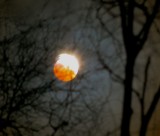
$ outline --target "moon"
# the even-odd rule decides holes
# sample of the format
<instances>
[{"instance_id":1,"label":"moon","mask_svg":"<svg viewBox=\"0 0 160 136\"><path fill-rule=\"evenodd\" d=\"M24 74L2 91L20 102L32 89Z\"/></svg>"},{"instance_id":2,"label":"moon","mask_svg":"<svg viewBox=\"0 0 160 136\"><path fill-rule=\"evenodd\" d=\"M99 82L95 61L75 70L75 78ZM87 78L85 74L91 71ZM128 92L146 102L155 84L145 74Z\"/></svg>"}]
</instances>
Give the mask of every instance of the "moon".
<instances>
[{"instance_id":1,"label":"moon","mask_svg":"<svg viewBox=\"0 0 160 136\"><path fill-rule=\"evenodd\" d=\"M68 82L74 79L76 76L78 72L79 66L78 60L74 55L63 53L65 54L61 54L59 55L57 60L55 64L54 65L53 70L54 74L57 78L58 79L64 82Z\"/></svg>"}]
</instances>

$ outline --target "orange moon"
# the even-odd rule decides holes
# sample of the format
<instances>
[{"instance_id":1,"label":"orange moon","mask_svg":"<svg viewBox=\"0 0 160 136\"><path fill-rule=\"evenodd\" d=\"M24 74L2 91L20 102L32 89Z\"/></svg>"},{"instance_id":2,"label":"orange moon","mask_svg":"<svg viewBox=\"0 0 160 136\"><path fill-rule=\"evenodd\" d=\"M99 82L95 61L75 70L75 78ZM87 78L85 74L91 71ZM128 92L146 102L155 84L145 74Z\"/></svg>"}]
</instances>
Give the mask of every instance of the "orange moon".
<instances>
[{"instance_id":1,"label":"orange moon","mask_svg":"<svg viewBox=\"0 0 160 136\"><path fill-rule=\"evenodd\" d=\"M60 80L64 82L67 82L73 80L76 76L78 72L79 66L79 64L77 58L75 56L68 54L60 54L58 57L58 58L55 64L54 63L53 71L55 76Z\"/></svg>"}]
</instances>

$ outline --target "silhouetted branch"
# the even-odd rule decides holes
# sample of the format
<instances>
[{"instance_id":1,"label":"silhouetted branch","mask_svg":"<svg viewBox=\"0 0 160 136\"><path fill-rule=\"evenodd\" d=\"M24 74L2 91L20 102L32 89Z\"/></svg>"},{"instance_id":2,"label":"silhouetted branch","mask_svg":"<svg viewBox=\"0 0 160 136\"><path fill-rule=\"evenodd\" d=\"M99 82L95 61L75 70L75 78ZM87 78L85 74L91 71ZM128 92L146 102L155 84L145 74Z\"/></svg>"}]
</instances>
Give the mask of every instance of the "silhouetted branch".
<instances>
[{"instance_id":1,"label":"silhouetted branch","mask_svg":"<svg viewBox=\"0 0 160 136\"><path fill-rule=\"evenodd\" d=\"M151 59L152 58L148 57L144 72L144 80L143 84L142 95L140 100L141 106L141 115L142 119L145 113L144 112L144 108L145 104L144 106L145 96L146 91L148 80L148 72L151 61Z\"/></svg>"},{"instance_id":2,"label":"silhouetted branch","mask_svg":"<svg viewBox=\"0 0 160 136\"><path fill-rule=\"evenodd\" d=\"M160 87L159 87L156 92L154 96L150 106L145 116L145 118L147 121L146 120L147 124L150 120L156 107L158 102L159 102L160 98Z\"/></svg>"},{"instance_id":3,"label":"silhouetted branch","mask_svg":"<svg viewBox=\"0 0 160 136\"><path fill-rule=\"evenodd\" d=\"M151 14L148 16L146 16L146 21L138 35L135 37L137 38L141 41L138 42L139 46L139 49L143 49L142 48L148 36L150 29L155 18L158 12L160 5L160 1L158 0L156 0L154 6L153 5L153 10ZM143 9L142 10L143 12Z\"/></svg>"}]
</instances>

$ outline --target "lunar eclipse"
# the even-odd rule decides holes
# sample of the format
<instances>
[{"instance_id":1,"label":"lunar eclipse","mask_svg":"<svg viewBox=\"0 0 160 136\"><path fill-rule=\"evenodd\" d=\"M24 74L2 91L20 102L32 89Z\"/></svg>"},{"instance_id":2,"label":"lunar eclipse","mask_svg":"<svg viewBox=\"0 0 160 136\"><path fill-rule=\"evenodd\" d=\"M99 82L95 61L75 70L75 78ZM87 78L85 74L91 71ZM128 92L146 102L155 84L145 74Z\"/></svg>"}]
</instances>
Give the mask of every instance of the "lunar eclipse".
<instances>
[{"instance_id":1,"label":"lunar eclipse","mask_svg":"<svg viewBox=\"0 0 160 136\"><path fill-rule=\"evenodd\" d=\"M77 58L73 55L64 53L65 54L61 54L59 55L57 60L55 64L54 63L53 72L57 79L59 79L59 80L64 82L68 82L72 80L76 77L77 73L78 73L79 65Z\"/></svg>"}]
</instances>

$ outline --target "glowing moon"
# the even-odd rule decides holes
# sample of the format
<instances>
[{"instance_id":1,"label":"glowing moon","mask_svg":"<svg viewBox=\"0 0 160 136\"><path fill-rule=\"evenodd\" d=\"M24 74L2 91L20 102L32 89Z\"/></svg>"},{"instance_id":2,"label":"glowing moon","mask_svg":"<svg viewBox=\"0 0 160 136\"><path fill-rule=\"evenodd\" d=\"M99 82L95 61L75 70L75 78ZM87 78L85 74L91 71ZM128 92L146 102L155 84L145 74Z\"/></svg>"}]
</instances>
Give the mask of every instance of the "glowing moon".
<instances>
[{"instance_id":1,"label":"glowing moon","mask_svg":"<svg viewBox=\"0 0 160 136\"><path fill-rule=\"evenodd\" d=\"M60 54L58 57L58 58L54 66L53 71L55 76L60 80L66 82L73 80L76 76L78 72L79 66L79 64L77 58L75 56L68 54Z\"/></svg>"}]
</instances>

